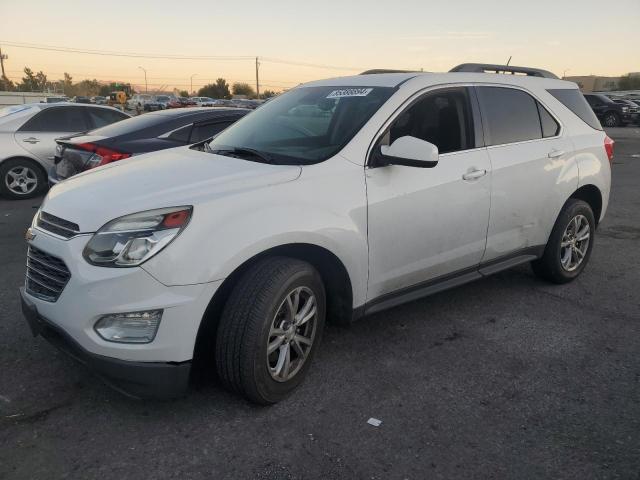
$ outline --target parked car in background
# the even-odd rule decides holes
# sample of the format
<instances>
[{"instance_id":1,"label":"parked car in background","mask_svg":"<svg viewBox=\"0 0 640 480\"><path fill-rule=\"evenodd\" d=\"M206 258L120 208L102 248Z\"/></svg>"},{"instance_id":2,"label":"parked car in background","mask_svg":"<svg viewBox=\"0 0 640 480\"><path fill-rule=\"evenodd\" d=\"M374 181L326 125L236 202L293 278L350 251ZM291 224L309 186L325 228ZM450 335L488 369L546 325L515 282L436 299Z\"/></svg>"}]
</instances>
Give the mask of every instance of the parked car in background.
<instances>
[{"instance_id":1,"label":"parked car in background","mask_svg":"<svg viewBox=\"0 0 640 480\"><path fill-rule=\"evenodd\" d=\"M69 98L66 96L48 96L50 97L46 97L46 99L43 103L54 103L69 102Z\"/></svg>"},{"instance_id":2,"label":"parked car in background","mask_svg":"<svg viewBox=\"0 0 640 480\"><path fill-rule=\"evenodd\" d=\"M214 106L214 101L212 98L208 97L192 97L191 100L195 102L196 106L201 107L210 107Z\"/></svg>"},{"instance_id":3,"label":"parked car in background","mask_svg":"<svg viewBox=\"0 0 640 480\"><path fill-rule=\"evenodd\" d=\"M628 111L631 119L630 123L639 124L640 120L640 107L638 103L633 101L629 99L618 97L612 95L608 95L609 98L616 103L628 107Z\"/></svg>"},{"instance_id":4,"label":"parked car in background","mask_svg":"<svg viewBox=\"0 0 640 480\"><path fill-rule=\"evenodd\" d=\"M233 107L235 106L232 100L226 99L215 99L214 102L213 106L218 107Z\"/></svg>"},{"instance_id":5,"label":"parked car in background","mask_svg":"<svg viewBox=\"0 0 640 480\"><path fill-rule=\"evenodd\" d=\"M72 100L72 102L77 103L88 104L92 103L89 97L83 96L74 96Z\"/></svg>"},{"instance_id":6,"label":"parked car in background","mask_svg":"<svg viewBox=\"0 0 640 480\"><path fill-rule=\"evenodd\" d=\"M103 105L107 103L107 98L103 96L95 96L90 98L91 103L99 105Z\"/></svg>"},{"instance_id":7,"label":"parked car in background","mask_svg":"<svg viewBox=\"0 0 640 480\"><path fill-rule=\"evenodd\" d=\"M192 144L212 137L245 115L247 111L243 109L216 109L195 107L176 110L168 110L150 113L125 120L117 124L104 127L85 133L57 140L58 145L54 160L55 166L49 170L49 183L54 184L81 172L103 165L144 153Z\"/></svg>"},{"instance_id":8,"label":"parked car in background","mask_svg":"<svg viewBox=\"0 0 640 480\"><path fill-rule=\"evenodd\" d=\"M326 319L349 325L353 320L522 264L530 263L536 276L559 285L577 279L590 261L598 224L605 216L609 199L613 145L574 83L562 81L548 72L520 67L467 64L441 74L413 72L351 76L311 82L287 91L203 144L152 153L72 178L53 188L35 215L30 231L25 286L21 289L22 309L33 332L72 349L75 356L125 391L138 396L181 396L189 381L192 361L216 370L221 384L259 404L273 404L289 396L303 381L318 350ZM398 335L380 339L391 352L404 352L403 339ZM40 275L38 265L43 262L57 268L52 275ZM479 311L489 308L485 294L476 296ZM479 73L489 68L528 75ZM291 115L295 111L308 111L308 116Z\"/></svg>"},{"instance_id":9,"label":"parked car in background","mask_svg":"<svg viewBox=\"0 0 640 480\"><path fill-rule=\"evenodd\" d=\"M162 110L169 108L169 105L173 99L174 98L168 95L158 95L155 97L155 101L160 104Z\"/></svg>"},{"instance_id":10,"label":"parked car in background","mask_svg":"<svg viewBox=\"0 0 640 480\"><path fill-rule=\"evenodd\" d=\"M47 187L47 171L52 167L56 148L56 138L90 130L131 117L115 108L86 104L56 103L50 104L39 103L0 108L0 194L6 197L16 199L33 197Z\"/></svg>"},{"instance_id":11,"label":"parked car in background","mask_svg":"<svg viewBox=\"0 0 640 480\"><path fill-rule=\"evenodd\" d=\"M634 121L627 105L622 105L613 101L609 97L604 94L596 93L585 93L584 96L593 111L604 126L609 127L624 126Z\"/></svg>"},{"instance_id":12,"label":"parked car in background","mask_svg":"<svg viewBox=\"0 0 640 480\"><path fill-rule=\"evenodd\" d=\"M127 106L130 110L151 111L162 110L162 105L158 102L157 102L154 96L149 94L134 94L127 102Z\"/></svg>"}]
</instances>

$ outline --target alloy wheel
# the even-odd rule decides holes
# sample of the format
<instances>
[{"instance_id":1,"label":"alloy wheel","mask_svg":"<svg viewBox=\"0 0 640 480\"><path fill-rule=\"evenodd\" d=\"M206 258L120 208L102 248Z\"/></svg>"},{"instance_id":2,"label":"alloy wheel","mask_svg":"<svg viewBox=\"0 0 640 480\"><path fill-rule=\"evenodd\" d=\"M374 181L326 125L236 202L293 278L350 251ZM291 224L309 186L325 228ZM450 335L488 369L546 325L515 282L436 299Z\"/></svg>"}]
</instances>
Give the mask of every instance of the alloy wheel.
<instances>
[{"instance_id":1,"label":"alloy wheel","mask_svg":"<svg viewBox=\"0 0 640 480\"><path fill-rule=\"evenodd\" d=\"M271 377L278 382L285 382L293 378L300 370L308 358L311 351L316 334L317 320L317 300L311 289L303 286L296 288L287 294L278 309L271 324L267 342L267 364Z\"/></svg>"},{"instance_id":2,"label":"alloy wheel","mask_svg":"<svg viewBox=\"0 0 640 480\"><path fill-rule=\"evenodd\" d=\"M17 195L26 195L31 193L38 187L38 182L36 172L31 168L27 166L16 166L7 172L5 176L5 185L11 192Z\"/></svg>"},{"instance_id":3,"label":"alloy wheel","mask_svg":"<svg viewBox=\"0 0 640 480\"><path fill-rule=\"evenodd\" d=\"M589 247L591 228L587 219L583 214L578 214L570 220L563 234L561 243L560 258L562 267L569 272L576 270L583 262Z\"/></svg>"}]
</instances>

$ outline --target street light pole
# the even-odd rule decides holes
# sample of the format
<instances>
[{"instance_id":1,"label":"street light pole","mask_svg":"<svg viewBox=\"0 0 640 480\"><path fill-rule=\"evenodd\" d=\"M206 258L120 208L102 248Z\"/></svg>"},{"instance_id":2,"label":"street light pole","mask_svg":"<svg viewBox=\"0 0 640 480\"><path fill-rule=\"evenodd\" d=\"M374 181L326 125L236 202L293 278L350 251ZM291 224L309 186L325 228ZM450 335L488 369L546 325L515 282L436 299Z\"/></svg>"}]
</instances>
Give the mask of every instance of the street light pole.
<instances>
[{"instance_id":1,"label":"street light pole","mask_svg":"<svg viewBox=\"0 0 640 480\"><path fill-rule=\"evenodd\" d=\"M145 93L148 93L147 75L147 70L140 66L137 67L144 71L145 83Z\"/></svg>"},{"instance_id":2,"label":"street light pole","mask_svg":"<svg viewBox=\"0 0 640 480\"><path fill-rule=\"evenodd\" d=\"M193 77L198 75L196 74L192 74L190 78L190 85L191 83L190 91L190 95L193 95Z\"/></svg>"}]
</instances>

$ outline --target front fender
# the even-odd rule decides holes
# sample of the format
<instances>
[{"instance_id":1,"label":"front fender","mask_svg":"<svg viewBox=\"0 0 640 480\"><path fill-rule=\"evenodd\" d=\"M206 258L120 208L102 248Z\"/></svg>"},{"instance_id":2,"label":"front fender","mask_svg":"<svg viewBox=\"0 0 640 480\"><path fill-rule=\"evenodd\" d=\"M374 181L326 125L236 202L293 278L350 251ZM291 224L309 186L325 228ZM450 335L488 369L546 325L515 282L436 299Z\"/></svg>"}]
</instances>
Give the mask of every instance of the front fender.
<instances>
[{"instance_id":1,"label":"front fender","mask_svg":"<svg viewBox=\"0 0 640 480\"><path fill-rule=\"evenodd\" d=\"M287 183L234 194L195 206L191 223L180 236L162 252L142 266L145 270L165 285L184 285L209 282L224 279L247 260L269 249L283 245L301 243L319 246L331 252L342 261L351 279L355 306L364 301L366 294L368 255L366 220L366 199L363 168L341 159L332 159L322 164L306 166L298 180Z\"/></svg>"}]
</instances>

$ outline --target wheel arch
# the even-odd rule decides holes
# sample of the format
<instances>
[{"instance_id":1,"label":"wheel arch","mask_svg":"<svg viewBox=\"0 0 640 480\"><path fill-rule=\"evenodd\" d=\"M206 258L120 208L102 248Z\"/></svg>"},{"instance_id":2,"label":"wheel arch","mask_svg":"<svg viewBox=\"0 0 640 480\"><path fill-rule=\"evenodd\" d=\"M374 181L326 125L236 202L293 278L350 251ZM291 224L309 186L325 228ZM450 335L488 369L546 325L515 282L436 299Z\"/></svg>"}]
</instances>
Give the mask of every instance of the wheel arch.
<instances>
[{"instance_id":1,"label":"wheel arch","mask_svg":"<svg viewBox=\"0 0 640 480\"><path fill-rule=\"evenodd\" d=\"M227 300L240 278L254 265L259 261L269 256L280 256L293 258L307 262L314 266L321 276L326 290L327 306L327 320L340 325L347 325L351 322L353 314L353 285L345 264L331 251L318 245L306 243L291 243L276 246L263 251L246 260L241 264L224 280L211 299L201 320L195 343L193 361L196 374L203 373L208 370L207 366L213 359L212 351L214 346L219 320Z\"/></svg>"},{"instance_id":2,"label":"wheel arch","mask_svg":"<svg viewBox=\"0 0 640 480\"><path fill-rule=\"evenodd\" d=\"M599 222L602 211L603 203L602 193L598 187L592 184L586 184L577 189L569 198L579 199L585 201L591 208L594 214L596 226Z\"/></svg>"}]
</instances>

